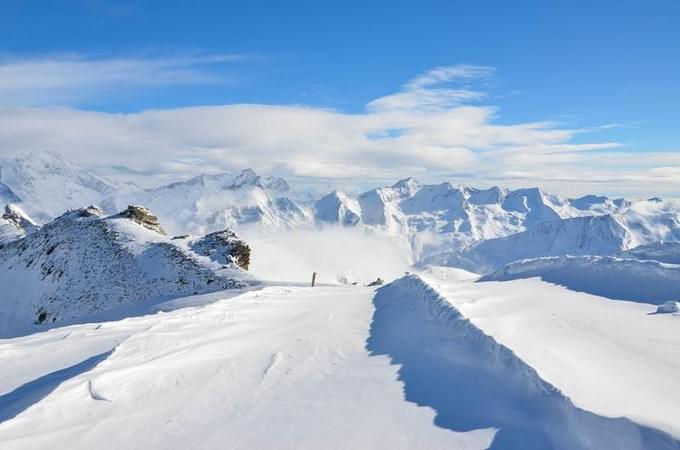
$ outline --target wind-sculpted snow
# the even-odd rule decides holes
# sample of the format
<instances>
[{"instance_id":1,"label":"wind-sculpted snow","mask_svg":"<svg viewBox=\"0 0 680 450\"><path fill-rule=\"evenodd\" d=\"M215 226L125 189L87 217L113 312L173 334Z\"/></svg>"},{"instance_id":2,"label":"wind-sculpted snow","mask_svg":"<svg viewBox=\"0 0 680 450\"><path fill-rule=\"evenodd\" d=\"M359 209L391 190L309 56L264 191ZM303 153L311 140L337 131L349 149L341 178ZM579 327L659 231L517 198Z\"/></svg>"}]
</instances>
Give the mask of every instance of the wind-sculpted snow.
<instances>
[{"instance_id":1,"label":"wind-sculpted snow","mask_svg":"<svg viewBox=\"0 0 680 450\"><path fill-rule=\"evenodd\" d=\"M48 324L90 315L124 305L231 288L245 287L246 276L234 265L225 261L220 264L190 250L186 240L172 240L121 214L102 219L102 211L96 206L68 212L22 239L9 243L0 249L0 329L0 335L6 335L34 324Z\"/></svg>"},{"instance_id":2,"label":"wind-sculpted snow","mask_svg":"<svg viewBox=\"0 0 680 450\"><path fill-rule=\"evenodd\" d=\"M503 281L526 278L539 277L543 280L564 286L576 291L585 292L614 299L629 300L648 303L659 304L672 300L680 299L680 265L665 264L657 261L628 259L606 256L562 256L524 260L511 263L496 271L481 278L480 281Z\"/></svg>"},{"instance_id":3,"label":"wind-sculpted snow","mask_svg":"<svg viewBox=\"0 0 680 450\"><path fill-rule=\"evenodd\" d=\"M606 418L578 408L555 387L541 379L537 372L517 357L511 350L495 341L466 319L447 301L417 276L407 276L379 289L374 299L376 309L367 346L374 355L389 355L393 364L400 364L399 379L404 382L406 400L436 410L435 425L458 432L492 428L497 430L491 449L519 449L528 450L563 449L567 450L590 449L679 449L680 443L667 434L637 424L627 419Z\"/></svg>"}]
</instances>

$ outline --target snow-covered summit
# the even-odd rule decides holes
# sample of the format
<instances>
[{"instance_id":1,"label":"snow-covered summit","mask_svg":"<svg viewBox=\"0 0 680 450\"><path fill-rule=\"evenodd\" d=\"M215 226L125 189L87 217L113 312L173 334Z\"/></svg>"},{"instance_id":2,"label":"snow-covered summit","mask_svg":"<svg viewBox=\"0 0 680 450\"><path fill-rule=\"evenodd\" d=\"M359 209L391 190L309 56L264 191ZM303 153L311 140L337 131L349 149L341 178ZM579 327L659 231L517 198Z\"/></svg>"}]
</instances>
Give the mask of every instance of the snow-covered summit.
<instances>
[{"instance_id":1,"label":"snow-covered summit","mask_svg":"<svg viewBox=\"0 0 680 450\"><path fill-rule=\"evenodd\" d=\"M270 229L280 229L291 228L311 222L311 217L293 200L285 195L290 188L284 179L275 177L263 177L247 169L235 174L225 173L214 175L201 175L185 181L175 183L144 191L129 193L114 194L107 201L110 209L121 210L128 204L144 204L154 211L170 233L188 232L197 233L211 232L234 227L255 224Z\"/></svg>"},{"instance_id":2,"label":"snow-covered summit","mask_svg":"<svg viewBox=\"0 0 680 450\"><path fill-rule=\"evenodd\" d=\"M339 224L345 226L353 226L358 224L361 219L361 209L357 201L348 197L347 195L339 191L334 191L327 194L315 202L314 207L314 216L317 222L324 223Z\"/></svg>"},{"instance_id":3,"label":"snow-covered summit","mask_svg":"<svg viewBox=\"0 0 680 450\"><path fill-rule=\"evenodd\" d=\"M19 204L26 212L40 222L49 220L67 210L98 202L118 189L122 186L97 176L86 170L68 162L55 152L39 151L20 157L0 159L0 202Z\"/></svg>"}]
</instances>

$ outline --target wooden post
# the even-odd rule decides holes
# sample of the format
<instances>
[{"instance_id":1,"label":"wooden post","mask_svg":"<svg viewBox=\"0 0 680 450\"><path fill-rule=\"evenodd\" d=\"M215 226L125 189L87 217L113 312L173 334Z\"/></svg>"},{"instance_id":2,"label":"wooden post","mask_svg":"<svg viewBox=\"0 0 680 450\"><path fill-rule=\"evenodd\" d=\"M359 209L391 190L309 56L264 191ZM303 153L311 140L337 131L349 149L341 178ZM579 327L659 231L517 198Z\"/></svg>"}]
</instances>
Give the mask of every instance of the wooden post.
<instances>
[{"instance_id":1,"label":"wooden post","mask_svg":"<svg viewBox=\"0 0 680 450\"><path fill-rule=\"evenodd\" d=\"M317 273L315 272L313 272L312 277L311 286L314 287L315 285Z\"/></svg>"}]
</instances>

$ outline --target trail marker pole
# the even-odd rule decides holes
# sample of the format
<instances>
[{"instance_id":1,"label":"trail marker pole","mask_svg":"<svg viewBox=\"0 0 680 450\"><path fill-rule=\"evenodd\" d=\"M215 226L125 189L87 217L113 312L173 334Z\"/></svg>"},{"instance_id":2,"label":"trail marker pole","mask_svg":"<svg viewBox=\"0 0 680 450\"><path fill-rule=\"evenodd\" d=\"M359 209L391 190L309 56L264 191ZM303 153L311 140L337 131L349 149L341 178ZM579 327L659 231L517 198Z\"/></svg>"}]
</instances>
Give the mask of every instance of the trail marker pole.
<instances>
[{"instance_id":1,"label":"trail marker pole","mask_svg":"<svg viewBox=\"0 0 680 450\"><path fill-rule=\"evenodd\" d=\"M313 272L312 276L311 287L314 287L315 285L317 273L315 272Z\"/></svg>"}]
</instances>

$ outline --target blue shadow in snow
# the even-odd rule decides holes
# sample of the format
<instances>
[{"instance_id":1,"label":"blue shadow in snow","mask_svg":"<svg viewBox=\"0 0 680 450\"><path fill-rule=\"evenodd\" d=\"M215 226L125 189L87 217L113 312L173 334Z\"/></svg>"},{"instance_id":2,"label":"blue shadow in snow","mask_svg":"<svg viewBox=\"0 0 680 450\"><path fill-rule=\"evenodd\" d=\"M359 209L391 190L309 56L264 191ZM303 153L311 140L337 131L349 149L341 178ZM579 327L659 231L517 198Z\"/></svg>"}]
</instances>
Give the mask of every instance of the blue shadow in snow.
<instances>
[{"instance_id":1,"label":"blue shadow in snow","mask_svg":"<svg viewBox=\"0 0 680 450\"><path fill-rule=\"evenodd\" d=\"M578 408L557 389L540 378L536 371L521 360L511 351L480 331L416 277L406 277L378 290L374 299L375 311L366 348L374 355L388 355L394 364L400 364L399 378L404 384L405 397L407 401L436 410L435 426L459 432L493 428L497 430L490 448L494 450L604 449L635 450L680 449L680 442L667 434L622 418L606 418Z\"/></svg>"},{"instance_id":2,"label":"blue shadow in snow","mask_svg":"<svg viewBox=\"0 0 680 450\"><path fill-rule=\"evenodd\" d=\"M31 406L37 403L48 395L58 387L61 383L82 373L89 371L99 363L107 358L113 351L113 349L91 357L72 366L48 374L27 383L6 394L0 396L0 423L12 419Z\"/></svg>"}]
</instances>

